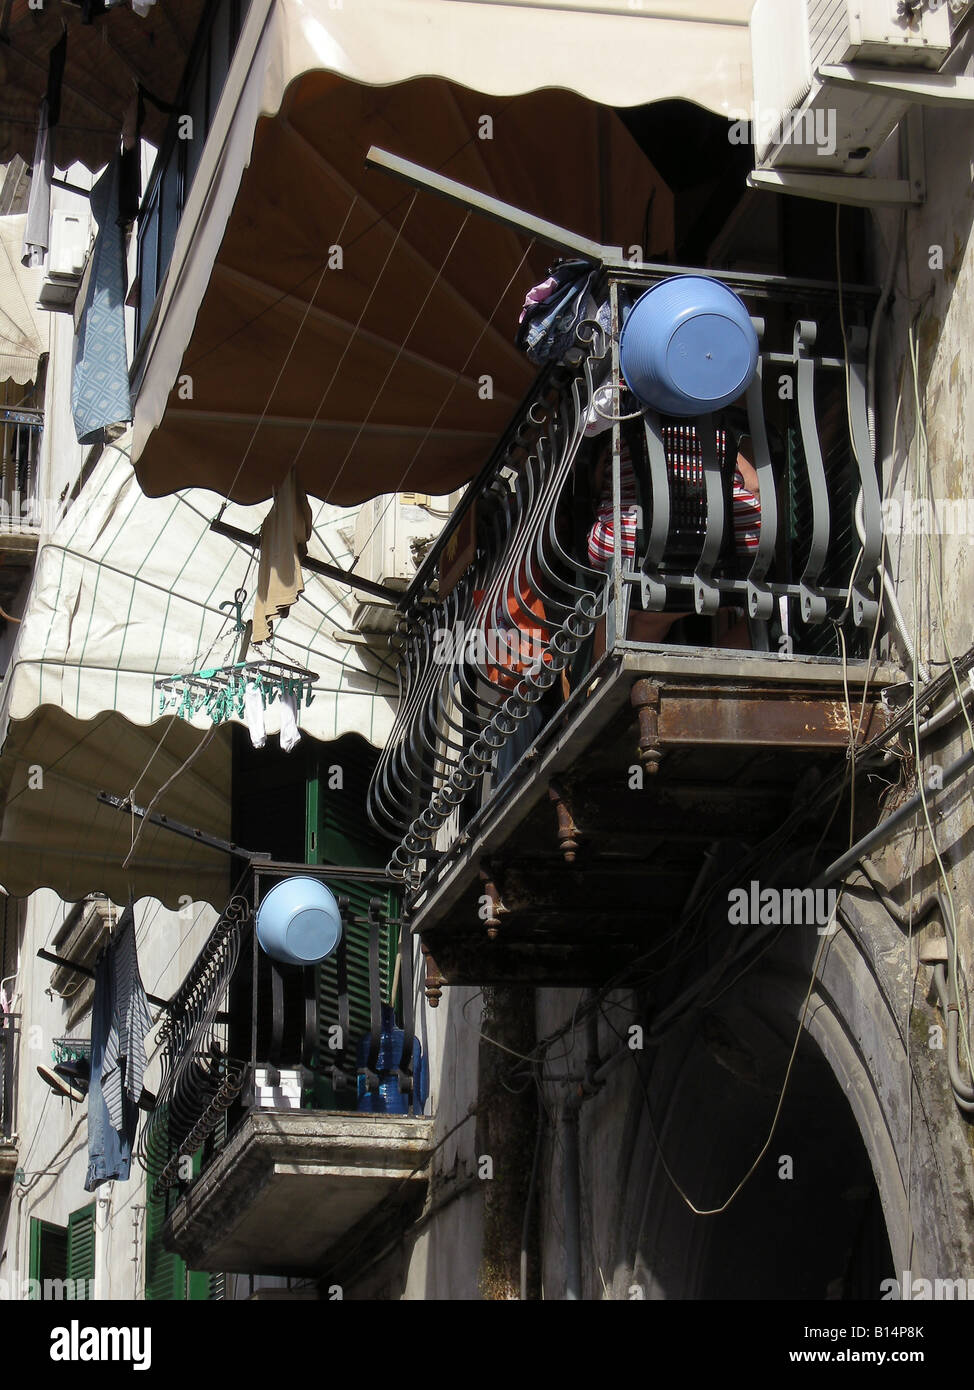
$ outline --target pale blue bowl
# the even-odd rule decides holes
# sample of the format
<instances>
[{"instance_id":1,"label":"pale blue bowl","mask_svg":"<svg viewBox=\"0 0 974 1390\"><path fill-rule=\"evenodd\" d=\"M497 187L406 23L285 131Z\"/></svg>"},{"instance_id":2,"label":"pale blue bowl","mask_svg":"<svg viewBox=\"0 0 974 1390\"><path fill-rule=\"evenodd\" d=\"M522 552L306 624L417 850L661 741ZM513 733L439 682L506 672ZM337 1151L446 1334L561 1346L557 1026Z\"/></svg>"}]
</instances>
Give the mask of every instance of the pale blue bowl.
<instances>
[{"instance_id":1,"label":"pale blue bowl","mask_svg":"<svg viewBox=\"0 0 974 1390\"><path fill-rule=\"evenodd\" d=\"M755 374L759 352L757 335L744 302L722 282L707 277L684 275L662 280L641 296L627 316L620 335L620 364L624 379L642 403L664 414L679 417L700 415L723 408L745 392Z\"/></svg>"},{"instance_id":2,"label":"pale blue bowl","mask_svg":"<svg viewBox=\"0 0 974 1390\"><path fill-rule=\"evenodd\" d=\"M305 966L321 962L334 952L342 936L341 914L335 896L325 883L311 877L295 876L275 884L262 899L256 913L256 927L258 942L267 955L280 963Z\"/></svg>"}]
</instances>

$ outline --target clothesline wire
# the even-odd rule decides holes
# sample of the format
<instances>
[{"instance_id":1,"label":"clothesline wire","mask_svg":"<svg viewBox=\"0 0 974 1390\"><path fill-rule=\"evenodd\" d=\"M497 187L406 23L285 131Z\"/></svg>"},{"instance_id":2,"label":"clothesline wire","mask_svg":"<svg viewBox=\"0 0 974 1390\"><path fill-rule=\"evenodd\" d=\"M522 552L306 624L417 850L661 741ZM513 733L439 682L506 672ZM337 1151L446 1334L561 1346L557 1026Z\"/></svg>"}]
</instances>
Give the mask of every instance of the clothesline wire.
<instances>
[{"instance_id":1,"label":"clothesline wire","mask_svg":"<svg viewBox=\"0 0 974 1390\"><path fill-rule=\"evenodd\" d=\"M290 287L211 346L203 350L186 365L192 367L245 331L301 288L316 273L312 271L303 276ZM343 250L348 251L378 226L388 221L406 201L409 195L403 194L386 212L380 213L359 233L349 241ZM440 164L433 166L434 172L441 173L466 149L480 139L479 134L474 133L461 143ZM511 97L498 105L498 114L503 114L516 98Z\"/></svg>"},{"instance_id":2,"label":"clothesline wire","mask_svg":"<svg viewBox=\"0 0 974 1390\"><path fill-rule=\"evenodd\" d=\"M214 724L203 736L197 745L183 762L157 791L144 811L137 831L134 830L135 813L133 805L131 812L133 824L133 835L130 850L120 866L124 869L128 867L152 811L166 790L192 763L209 744L221 726Z\"/></svg>"},{"instance_id":3,"label":"clothesline wire","mask_svg":"<svg viewBox=\"0 0 974 1390\"><path fill-rule=\"evenodd\" d=\"M292 459L292 468L296 465L338 376L339 372L356 337L364 317L370 306L391 258L399 243L403 230L415 204L419 190L413 192L403 217L396 229L394 237L351 332L346 341L326 387L320 398L310 421ZM396 355L396 361L402 350L401 344Z\"/></svg>"},{"instance_id":4,"label":"clothesline wire","mask_svg":"<svg viewBox=\"0 0 974 1390\"><path fill-rule=\"evenodd\" d=\"M396 484L361 548L361 554L365 551L399 492L447 406L458 383L465 373L483 338L486 334L515 281L520 274L537 240L532 237L518 264L498 298L489 316L484 322L465 360L456 372L444 398ZM359 560L357 555L352 567Z\"/></svg>"},{"instance_id":5,"label":"clothesline wire","mask_svg":"<svg viewBox=\"0 0 974 1390\"><path fill-rule=\"evenodd\" d=\"M330 257L323 264L312 294L306 304L289 346L275 378L261 413L253 429L236 472L218 513L218 519L222 516L228 504L229 498L240 477L264 420L305 325L330 266ZM334 244L341 245L343 234L358 200L357 192L352 199Z\"/></svg>"},{"instance_id":6,"label":"clothesline wire","mask_svg":"<svg viewBox=\"0 0 974 1390\"><path fill-rule=\"evenodd\" d=\"M361 421L333 480L333 486L337 486L360 438L373 413L398 362L435 289L441 280L445 267L470 219L472 212L468 210L456 232L412 320L406 333L397 347L394 357L376 391L367 412Z\"/></svg>"}]
</instances>

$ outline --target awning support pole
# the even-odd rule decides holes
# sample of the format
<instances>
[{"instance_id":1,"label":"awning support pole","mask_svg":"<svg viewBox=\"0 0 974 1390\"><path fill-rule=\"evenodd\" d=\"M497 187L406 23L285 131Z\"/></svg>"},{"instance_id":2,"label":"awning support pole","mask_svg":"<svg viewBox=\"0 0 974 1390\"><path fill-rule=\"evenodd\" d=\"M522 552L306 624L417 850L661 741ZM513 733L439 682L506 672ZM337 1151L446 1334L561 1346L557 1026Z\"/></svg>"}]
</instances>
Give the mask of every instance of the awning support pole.
<instances>
[{"instance_id":1,"label":"awning support pole","mask_svg":"<svg viewBox=\"0 0 974 1390\"><path fill-rule=\"evenodd\" d=\"M380 169L399 177L416 187L430 191L455 204L484 216L563 251L598 264L622 262L624 258L623 247L598 243L500 200L372 145L365 159L365 167Z\"/></svg>"},{"instance_id":2,"label":"awning support pole","mask_svg":"<svg viewBox=\"0 0 974 1390\"><path fill-rule=\"evenodd\" d=\"M357 575L338 566L325 563L307 555L301 559L302 568L389 602L395 605L402 595L397 591ZM259 549L260 540L258 536L216 519L210 522L210 530L254 549Z\"/></svg>"},{"instance_id":3,"label":"awning support pole","mask_svg":"<svg viewBox=\"0 0 974 1390\"><path fill-rule=\"evenodd\" d=\"M79 963L67 959L44 949L39 949L36 953L38 958L68 969L89 979L94 979L96 971ZM144 996L153 1005L168 1009L170 1001L148 993Z\"/></svg>"},{"instance_id":4,"label":"awning support pole","mask_svg":"<svg viewBox=\"0 0 974 1390\"><path fill-rule=\"evenodd\" d=\"M268 852L258 852L245 849L240 846L186 825L159 813L147 812L127 799L100 790L97 794L98 801L122 812L149 819L151 823L207 846L246 860L250 862L270 860L272 855Z\"/></svg>"}]
</instances>

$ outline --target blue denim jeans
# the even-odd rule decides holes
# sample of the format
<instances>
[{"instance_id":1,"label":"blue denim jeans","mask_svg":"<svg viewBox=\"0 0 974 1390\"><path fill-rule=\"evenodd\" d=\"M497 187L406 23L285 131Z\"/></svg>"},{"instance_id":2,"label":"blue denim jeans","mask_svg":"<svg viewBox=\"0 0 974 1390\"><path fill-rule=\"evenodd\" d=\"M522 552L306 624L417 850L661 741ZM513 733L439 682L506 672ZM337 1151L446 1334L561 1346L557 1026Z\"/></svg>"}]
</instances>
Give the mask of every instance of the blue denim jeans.
<instances>
[{"instance_id":1,"label":"blue denim jeans","mask_svg":"<svg viewBox=\"0 0 974 1390\"><path fill-rule=\"evenodd\" d=\"M101 1077L105 1047L114 1010L114 973L112 963L112 949L110 945L102 952L96 965L94 997L91 1024L91 1075L88 1093L88 1141L89 1163L84 1189L90 1193L103 1182L114 1179L126 1180L129 1176L132 1150L138 1118L138 1108L123 1090L123 1129L117 1132L112 1125L102 1092Z\"/></svg>"}]
</instances>

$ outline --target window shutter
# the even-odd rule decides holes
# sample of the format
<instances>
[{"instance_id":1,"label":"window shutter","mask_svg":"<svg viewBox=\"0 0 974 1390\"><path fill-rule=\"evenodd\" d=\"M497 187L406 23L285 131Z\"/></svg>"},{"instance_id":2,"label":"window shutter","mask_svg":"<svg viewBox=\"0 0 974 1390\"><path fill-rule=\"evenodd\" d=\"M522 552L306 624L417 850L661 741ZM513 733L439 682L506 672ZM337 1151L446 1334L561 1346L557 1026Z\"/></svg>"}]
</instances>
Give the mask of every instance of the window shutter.
<instances>
[{"instance_id":1,"label":"window shutter","mask_svg":"<svg viewBox=\"0 0 974 1390\"><path fill-rule=\"evenodd\" d=\"M95 1271L95 1203L69 1214L66 1239L66 1259L67 1277L74 1282L75 1296L87 1300L91 1297Z\"/></svg>"},{"instance_id":2,"label":"window shutter","mask_svg":"<svg viewBox=\"0 0 974 1390\"><path fill-rule=\"evenodd\" d=\"M67 1276L68 1262L68 1232L66 1228L32 1217L30 1223L29 1278L39 1284L48 1279L64 1280ZM43 1291L32 1292L32 1298L40 1299Z\"/></svg>"},{"instance_id":3,"label":"window shutter","mask_svg":"<svg viewBox=\"0 0 974 1390\"><path fill-rule=\"evenodd\" d=\"M184 1260L177 1254L166 1249L162 1240L162 1230L168 1213L167 1190L153 1196L154 1183L169 1157L168 1125L162 1116L162 1122L154 1125L148 1144L146 1183L146 1238L145 1297L147 1301L166 1301L205 1300L211 1298L210 1282L215 1276L188 1270ZM200 1157L199 1151L193 1158L194 1175L199 1173Z\"/></svg>"},{"instance_id":4,"label":"window shutter","mask_svg":"<svg viewBox=\"0 0 974 1390\"><path fill-rule=\"evenodd\" d=\"M388 858L389 844L369 822L365 807L367 791L378 757L377 751L357 736L349 735L319 750L308 779L306 862L380 868ZM379 886L355 880L329 879L328 884L337 895L348 897L350 914L362 921L346 925L351 1038L345 1040L345 1056L353 1060L358 1039L370 1029L368 958L368 905L371 897L381 897L384 915L397 915L397 897ZM318 993L319 1056L325 1061L329 1057L329 1028L338 1022L337 963L333 956L317 967ZM398 940L398 930L390 927L379 954L382 1000L388 1003Z\"/></svg>"},{"instance_id":5,"label":"window shutter","mask_svg":"<svg viewBox=\"0 0 974 1390\"><path fill-rule=\"evenodd\" d=\"M156 1179L167 1161L168 1147L168 1127L166 1123L155 1123L148 1144L146 1183L146 1234L145 1297L147 1301L178 1301L186 1298L186 1269L181 1257L165 1249L162 1242L161 1233L167 1214L166 1191L154 1195L153 1190Z\"/></svg>"}]
</instances>

